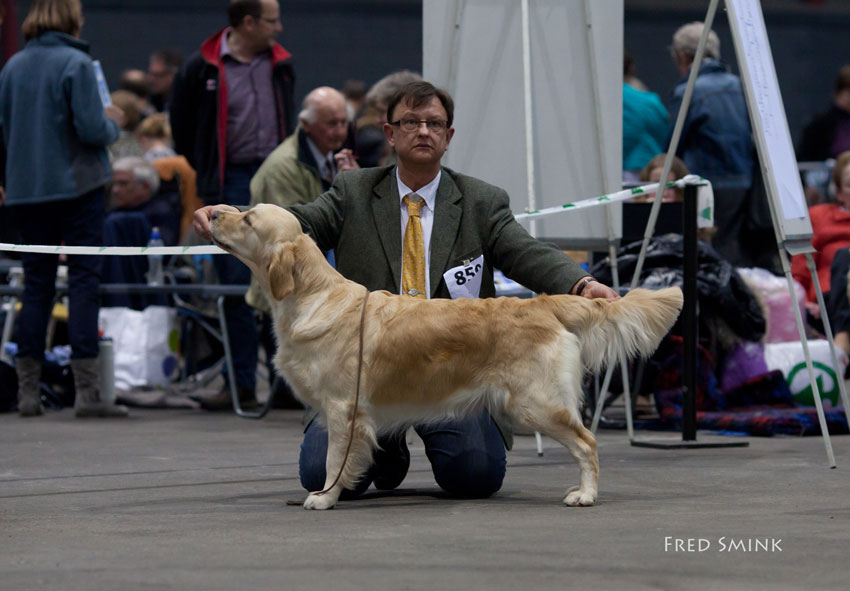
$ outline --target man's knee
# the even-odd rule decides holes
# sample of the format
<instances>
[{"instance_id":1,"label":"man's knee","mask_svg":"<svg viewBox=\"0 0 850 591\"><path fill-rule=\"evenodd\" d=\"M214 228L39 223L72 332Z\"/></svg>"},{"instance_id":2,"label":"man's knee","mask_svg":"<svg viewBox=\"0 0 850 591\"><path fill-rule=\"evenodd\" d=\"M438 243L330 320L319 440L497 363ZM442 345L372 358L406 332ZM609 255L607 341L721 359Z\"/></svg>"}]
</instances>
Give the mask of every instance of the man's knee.
<instances>
[{"instance_id":1,"label":"man's knee","mask_svg":"<svg viewBox=\"0 0 850 591\"><path fill-rule=\"evenodd\" d=\"M491 496L501 488L505 474L506 466L504 454L493 454L483 449L472 449L463 451L450 455L445 455L432 459L432 466L435 478L439 486L453 497L464 498L485 498Z\"/></svg>"},{"instance_id":2,"label":"man's knee","mask_svg":"<svg viewBox=\"0 0 850 591\"><path fill-rule=\"evenodd\" d=\"M317 457L309 454L305 454L302 448L302 451L299 462L299 474L302 487L307 491L312 492L322 490L325 479L325 472L324 457L320 463Z\"/></svg>"},{"instance_id":3,"label":"man's knee","mask_svg":"<svg viewBox=\"0 0 850 591\"><path fill-rule=\"evenodd\" d=\"M324 490L326 478L326 464L328 440L327 431L314 420L307 428L301 446L299 460L299 476L303 488L309 492ZM352 490L344 489L340 498L345 499L355 498L365 492L371 484L371 479L367 473Z\"/></svg>"}]
</instances>

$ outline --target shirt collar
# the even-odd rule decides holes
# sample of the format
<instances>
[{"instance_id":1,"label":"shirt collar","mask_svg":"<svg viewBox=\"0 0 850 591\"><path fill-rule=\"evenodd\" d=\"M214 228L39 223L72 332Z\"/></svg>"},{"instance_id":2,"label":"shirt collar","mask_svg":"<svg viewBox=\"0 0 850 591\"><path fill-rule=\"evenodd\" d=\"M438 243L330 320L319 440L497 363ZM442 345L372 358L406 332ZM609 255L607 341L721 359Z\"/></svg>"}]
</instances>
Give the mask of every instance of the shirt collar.
<instances>
[{"instance_id":1,"label":"shirt collar","mask_svg":"<svg viewBox=\"0 0 850 591\"><path fill-rule=\"evenodd\" d=\"M220 52L220 56L230 56L232 59L232 53L227 40L229 34L232 30L232 27L227 27L222 33L221 37Z\"/></svg>"},{"instance_id":2,"label":"shirt collar","mask_svg":"<svg viewBox=\"0 0 850 591\"><path fill-rule=\"evenodd\" d=\"M239 61L233 54L228 42L229 33L234 29L232 27L228 27L221 33L221 41L219 54L222 58L226 56L239 63ZM257 58L261 58L268 55L272 52L264 52L254 55L251 61L252 64Z\"/></svg>"},{"instance_id":3,"label":"shirt collar","mask_svg":"<svg viewBox=\"0 0 850 591\"><path fill-rule=\"evenodd\" d=\"M307 145L314 158L321 173L331 172L327 170L328 165L327 162L327 157L332 157L333 153L332 150L326 154L322 154L309 136L305 133L305 137Z\"/></svg>"},{"instance_id":4,"label":"shirt collar","mask_svg":"<svg viewBox=\"0 0 850 591\"><path fill-rule=\"evenodd\" d=\"M435 206L436 194L442 174L440 170L433 180L415 192L418 195L423 199L430 210L434 212ZM400 201L408 194L414 192L402 182L399 176L398 167L396 167L396 177Z\"/></svg>"}]
</instances>

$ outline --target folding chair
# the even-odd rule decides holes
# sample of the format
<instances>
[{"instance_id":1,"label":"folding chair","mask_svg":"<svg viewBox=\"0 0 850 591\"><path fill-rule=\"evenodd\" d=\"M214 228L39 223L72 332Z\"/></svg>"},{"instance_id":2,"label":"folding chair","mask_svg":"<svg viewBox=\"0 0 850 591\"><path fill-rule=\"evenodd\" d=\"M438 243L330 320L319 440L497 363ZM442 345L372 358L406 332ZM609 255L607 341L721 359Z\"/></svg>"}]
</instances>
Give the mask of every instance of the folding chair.
<instances>
[{"instance_id":1,"label":"folding chair","mask_svg":"<svg viewBox=\"0 0 850 591\"><path fill-rule=\"evenodd\" d=\"M205 263L209 260L202 256L194 258L192 268L175 268L172 261L165 278L171 283L188 282L197 283L197 302L192 302L176 291L172 294L181 326L181 348L183 355L180 380L181 388L184 392L206 386L219 375L222 366L226 367L228 386L231 393L234 409L237 415L244 418L261 419L268 413L274 398L274 389L270 388L269 396L261 409L255 412L244 410L239 402L233 366L233 360L229 342L224 305L226 296L243 296L247 290L247 286L239 285L224 285L198 281L210 277L210 266ZM223 354L220 360L200 370L195 367L199 361L191 352L192 347L185 342L195 326L222 346ZM258 372L261 378L269 380L264 368L258 363ZM211 302L210 298L215 298L215 308L203 304ZM191 387L186 385L191 376L194 383Z\"/></svg>"}]
</instances>

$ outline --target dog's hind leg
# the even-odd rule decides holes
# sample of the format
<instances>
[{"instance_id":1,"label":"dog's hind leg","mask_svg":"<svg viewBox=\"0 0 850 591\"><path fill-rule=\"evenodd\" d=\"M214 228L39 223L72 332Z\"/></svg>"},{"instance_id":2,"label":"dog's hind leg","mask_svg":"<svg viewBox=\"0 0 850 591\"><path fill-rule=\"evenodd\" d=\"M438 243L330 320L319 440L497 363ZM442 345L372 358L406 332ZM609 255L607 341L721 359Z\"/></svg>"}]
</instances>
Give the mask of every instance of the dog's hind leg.
<instances>
[{"instance_id":1,"label":"dog's hind leg","mask_svg":"<svg viewBox=\"0 0 850 591\"><path fill-rule=\"evenodd\" d=\"M560 409L554 412L553 417L558 426L553 430L545 433L566 447L579 464L580 468L580 486L568 489L562 502L569 506L590 506L595 503L598 493L598 480L599 466L596 441L594 435L579 422L565 409Z\"/></svg>"},{"instance_id":2,"label":"dog's hind leg","mask_svg":"<svg viewBox=\"0 0 850 591\"><path fill-rule=\"evenodd\" d=\"M372 418L362 406L358 410L352 438L351 423L351 404L338 404L324 412L327 421L328 441L326 464L326 479L323 494L310 493L304 503L304 508L321 510L333 508L344 488L354 489L360 478L364 475L371 464L373 451L377 444L375 428ZM350 438L352 444L348 450Z\"/></svg>"},{"instance_id":3,"label":"dog's hind leg","mask_svg":"<svg viewBox=\"0 0 850 591\"><path fill-rule=\"evenodd\" d=\"M597 498L599 465L595 438L591 432L583 426L578 417L564 405L559 404L556 397L546 395L545 388L541 388L526 404L511 404L508 409L515 417L528 426L554 439L565 446L578 463L580 470L580 485L568 490L563 501L567 506L589 506L594 504Z\"/></svg>"}]
</instances>

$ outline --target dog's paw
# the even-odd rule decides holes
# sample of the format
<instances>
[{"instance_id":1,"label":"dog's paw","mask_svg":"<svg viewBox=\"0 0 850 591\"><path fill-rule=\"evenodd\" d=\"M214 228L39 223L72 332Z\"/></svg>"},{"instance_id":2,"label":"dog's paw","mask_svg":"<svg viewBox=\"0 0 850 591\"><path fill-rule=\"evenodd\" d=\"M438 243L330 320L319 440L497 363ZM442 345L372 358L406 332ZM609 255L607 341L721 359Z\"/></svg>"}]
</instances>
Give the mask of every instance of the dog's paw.
<instances>
[{"instance_id":1,"label":"dog's paw","mask_svg":"<svg viewBox=\"0 0 850 591\"><path fill-rule=\"evenodd\" d=\"M336 501L328 495L317 495L314 493L310 493L303 504L304 509L311 510L324 510L331 509L336 505Z\"/></svg>"},{"instance_id":2,"label":"dog's paw","mask_svg":"<svg viewBox=\"0 0 850 591\"><path fill-rule=\"evenodd\" d=\"M593 506L596 500L596 493L589 491L583 491L577 486L576 486L569 489L563 501L566 506Z\"/></svg>"}]
</instances>

